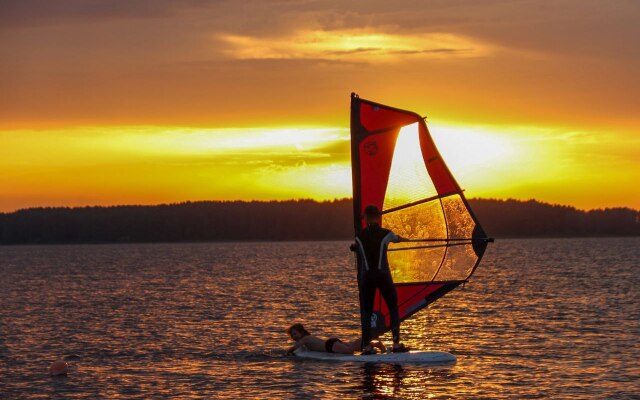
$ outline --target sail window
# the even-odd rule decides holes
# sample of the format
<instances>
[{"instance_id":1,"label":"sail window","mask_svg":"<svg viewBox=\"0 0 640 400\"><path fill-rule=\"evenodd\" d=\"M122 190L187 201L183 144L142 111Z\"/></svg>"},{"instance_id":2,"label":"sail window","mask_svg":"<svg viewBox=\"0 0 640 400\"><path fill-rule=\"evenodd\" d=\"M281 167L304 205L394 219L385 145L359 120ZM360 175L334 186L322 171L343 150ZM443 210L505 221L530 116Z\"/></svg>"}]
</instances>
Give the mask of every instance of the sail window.
<instances>
[{"instance_id":1,"label":"sail window","mask_svg":"<svg viewBox=\"0 0 640 400\"><path fill-rule=\"evenodd\" d=\"M436 190L427 171L421 150L419 134L418 123L414 123L400 129L394 150L387 188L384 201L383 210L387 210L433 196L437 194Z\"/></svg>"}]
</instances>

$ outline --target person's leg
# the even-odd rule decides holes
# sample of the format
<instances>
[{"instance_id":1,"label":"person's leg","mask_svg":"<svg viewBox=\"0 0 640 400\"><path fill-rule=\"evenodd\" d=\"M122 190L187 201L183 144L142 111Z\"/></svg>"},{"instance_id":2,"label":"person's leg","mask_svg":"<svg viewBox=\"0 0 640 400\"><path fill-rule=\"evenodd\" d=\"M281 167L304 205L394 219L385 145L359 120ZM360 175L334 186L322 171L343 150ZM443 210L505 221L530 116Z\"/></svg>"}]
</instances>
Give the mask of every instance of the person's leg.
<instances>
[{"instance_id":1,"label":"person's leg","mask_svg":"<svg viewBox=\"0 0 640 400\"><path fill-rule=\"evenodd\" d=\"M350 348L352 353L354 352L361 351L362 349L362 340L363 339L359 338L345 344Z\"/></svg>"},{"instance_id":2,"label":"person's leg","mask_svg":"<svg viewBox=\"0 0 640 400\"><path fill-rule=\"evenodd\" d=\"M350 343L345 343L341 341L337 341L333 344L332 351L333 353L346 354L353 354L355 351L360 349L360 347L354 348L354 346ZM357 344L360 345L360 342Z\"/></svg>"},{"instance_id":3,"label":"person's leg","mask_svg":"<svg viewBox=\"0 0 640 400\"><path fill-rule=\"evenodd\" d=\"M397 301L397 293L390 274L384 274L380 279L379 287L380 293L384 300L390 313L390 321L393 338L393 343L396 344L400 342L399 319Z\"/></svg>"},{"instance_id":4,"label":"person's leg","mask_svg":"<svg viewBox=\"0 0 640 400\"><path fill-rule=\"evenodd\" d=\"M362 342L361 344L363 349L371 342L371 317L373 310L373 306L376 287L365 277L362 278L361 285L362 307L361 318L362 338Z\"/></svg>"},{"instance_id":5,"label":"person's leg","mask_svg":"<svg viewBox=\"0 0 640 400\"><path fill-rule=\"evenodd\" d=\"M363 339L359 338L351 342L349 342L345 344L348 348L349 349L351 354L362 349L362 340ZM380 341L378 340L372 340L370 343L372 347L377 348L379 349L381 353L385 353L386 352L386 348L384 344ZM335 346L334 349L335 351Z\"/></svg>"}]
</instances>

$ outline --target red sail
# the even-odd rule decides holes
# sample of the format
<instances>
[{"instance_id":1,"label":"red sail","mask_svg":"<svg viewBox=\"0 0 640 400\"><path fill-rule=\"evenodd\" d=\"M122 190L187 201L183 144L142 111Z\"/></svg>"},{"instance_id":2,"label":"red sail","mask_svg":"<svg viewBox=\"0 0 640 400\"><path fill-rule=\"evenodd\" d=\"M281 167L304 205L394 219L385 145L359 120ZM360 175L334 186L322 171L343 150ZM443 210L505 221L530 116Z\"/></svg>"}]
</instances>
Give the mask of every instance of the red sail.
<instances>
[{"instance_id":1,"label":"red sail","mask_svg":"<svg viewBox=\"0 0 640 400\"><path fill-rule=\"evenodd\" d=\"M388 252L389 264L396 287L400 319L404 320L467 280L478 265L489 241L470 208L459 186L440 155L423 118L418 114L362 99L352 93L351 110L351 145L354 210L354 227L356 234L364 227L363 212L368 205L376 205L383 213L382 226L412 241L389 245ZM376 322L377 335L389 330L389 312L380 295L376 293L374 311L376 318L383 317L385 321Z\"/></svg>"}]
</instances>

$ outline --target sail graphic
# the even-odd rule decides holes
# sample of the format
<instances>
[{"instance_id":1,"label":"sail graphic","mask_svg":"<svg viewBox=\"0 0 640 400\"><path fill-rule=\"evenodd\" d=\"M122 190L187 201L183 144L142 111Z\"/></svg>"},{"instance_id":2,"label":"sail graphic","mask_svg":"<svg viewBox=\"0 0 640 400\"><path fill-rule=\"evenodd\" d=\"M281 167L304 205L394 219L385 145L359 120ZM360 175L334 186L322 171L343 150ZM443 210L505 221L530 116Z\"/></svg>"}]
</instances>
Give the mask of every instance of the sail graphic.
<instances>
[{"instance_id":1,"label":"sail graphic","mask_svg":"<svg viewBox=\"0 0 640 400\"><path fill-rule=\"evenodd\" d=\"M478 265L490 240L474 215L462 191L438 151L423 118L418 114L362 99L356 93L351 94L351 145L355 234L364 228L363 211L370 204L382 210L382 226L411 241L390 244L388 250L389 265L398 295L398 308L401 322L469 279ZM380 294L376 292L374 306L376 336L386 332L390 326L390 314Z\"/></svg>"}]
</instances>

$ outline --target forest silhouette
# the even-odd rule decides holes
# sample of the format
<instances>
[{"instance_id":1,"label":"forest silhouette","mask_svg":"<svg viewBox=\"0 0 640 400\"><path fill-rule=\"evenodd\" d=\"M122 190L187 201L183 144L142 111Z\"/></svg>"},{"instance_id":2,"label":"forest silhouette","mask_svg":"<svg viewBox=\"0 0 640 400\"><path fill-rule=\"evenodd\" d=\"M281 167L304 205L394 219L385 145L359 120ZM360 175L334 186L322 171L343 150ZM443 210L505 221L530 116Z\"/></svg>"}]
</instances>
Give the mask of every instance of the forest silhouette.
<instances>
[{"instance_id":1,"label":"forest silhouette","mask_svg":"<svg viewBox=\"0 0 640 400\"><path fill-rule=\"evenodd\" d=\"M132 205L128 206L31 208L8 213L0 213L0 244L109 243L223 241L272 241L347 240L353 237L352 201L348 199L320 202L309 200L270 201L209 201L149 206ZM470 199L469 203L488 234L494 237L574 237L597 236L640 236L639 211L628 208L614 208L583 211L573 207L547 204L533 200L526 201L485 199Z\"/></svg>"}]
</instances>

